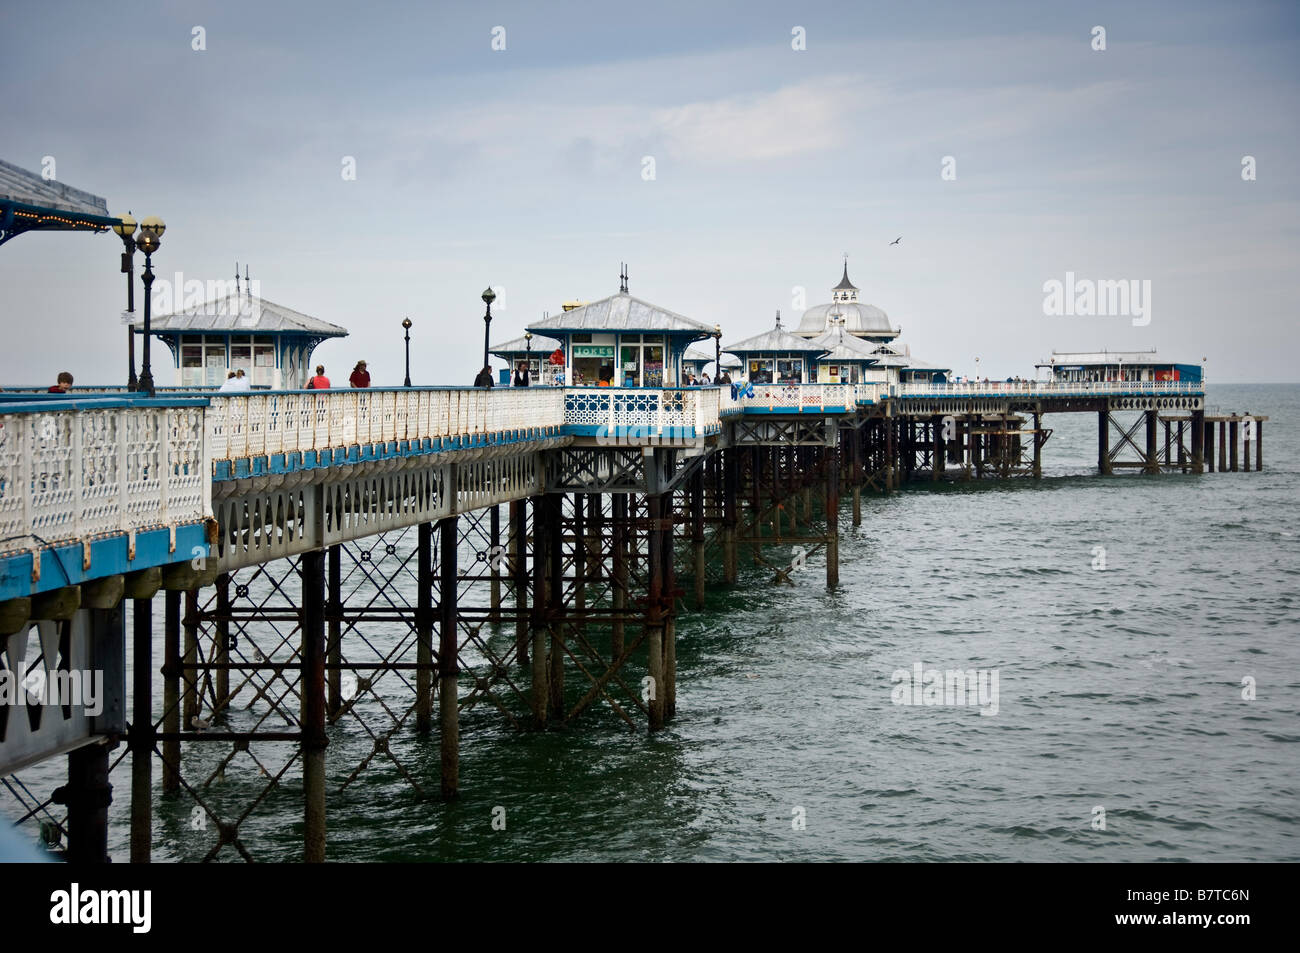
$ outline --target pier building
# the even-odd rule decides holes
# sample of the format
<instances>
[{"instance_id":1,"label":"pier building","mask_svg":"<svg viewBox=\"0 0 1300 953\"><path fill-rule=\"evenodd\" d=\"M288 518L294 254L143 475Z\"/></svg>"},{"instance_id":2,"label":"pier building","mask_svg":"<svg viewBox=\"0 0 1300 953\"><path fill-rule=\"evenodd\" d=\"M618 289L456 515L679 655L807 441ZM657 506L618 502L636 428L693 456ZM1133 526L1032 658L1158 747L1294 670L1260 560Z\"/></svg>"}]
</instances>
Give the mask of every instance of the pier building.
<instances>
[{"instance_id":1,"label":"pier building","mask_svg":"<svg viewBox=\"0 0 1300 953\"><path fill-rule=\"evenodd\" d=\"M1051 358L1036 365L1037 369L1048 376L1051 380L1065 382L1130 380L1135 381L1184 381L1198 383L1202 381L1203 365L1171 361L1158 356L1155 349L1142 351L1052 352Z\"/></svg>"},{"instance_id":2,"label":"pier building","mask_svg":"<svg viewBox=\"0 0 1300 953\"><path fill-rule=\"evenodd\" d=\"M173 361L175 386L198 388L220 386L229 371L243 370L254 388L295 389L304 387L313 370L312 355L315 348L327 339L347 336L347 329L253 295L237 276L225 294L151 319L152 334L168 345ZM143 333L142 318L134 323L136 333Z\"/></svg>"},{"instance_id":3,"label":"pier building","mask_svg":"<svg viewBox=\"0 0 1300 953\"><path fill-rule=\"evenodd\" d=\"M632 296L628 293L625 274L619 292L606 298L566 308L561 313L529 324L526 331L558 340L564 362L557 380L574 386L659 387L680 386L683 380L683 359L690 344L715 337L715 328Z\"/></svg>"}]
</instances>

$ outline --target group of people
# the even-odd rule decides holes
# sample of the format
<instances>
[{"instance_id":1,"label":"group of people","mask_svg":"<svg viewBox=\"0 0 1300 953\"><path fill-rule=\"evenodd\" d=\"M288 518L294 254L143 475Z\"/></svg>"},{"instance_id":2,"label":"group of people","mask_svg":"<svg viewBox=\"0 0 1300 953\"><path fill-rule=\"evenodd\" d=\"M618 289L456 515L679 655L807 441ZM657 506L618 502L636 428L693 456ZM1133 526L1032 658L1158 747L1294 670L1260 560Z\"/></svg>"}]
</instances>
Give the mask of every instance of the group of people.
<instances>
[{"instance_id":1,"label":"group of people","mask_svg":"<svg viewBox=\"0 0 1300 953\"><path fill-rule=\"evenodd\" d=\"M362 360L357 362L349 378L349 385L353 388L369 388L372 379L367 369L367 362ZM305 389L326 390L331 388L331 382L325 374L325 365L317 365L315 369L315 375L306 382Z\"/></svg>"},{"instance_id":2,"label":"group of people","mask_svg":"<svg viewBox=\"0 0 1300 953\"><path fill-rule=\"evenodd\" d=\"M223 392L246 391L251 390L251 381L246 375L244 369L240 369L228 371L227 378L220 387L219 391Z\"/></svg>"}]
</instances>

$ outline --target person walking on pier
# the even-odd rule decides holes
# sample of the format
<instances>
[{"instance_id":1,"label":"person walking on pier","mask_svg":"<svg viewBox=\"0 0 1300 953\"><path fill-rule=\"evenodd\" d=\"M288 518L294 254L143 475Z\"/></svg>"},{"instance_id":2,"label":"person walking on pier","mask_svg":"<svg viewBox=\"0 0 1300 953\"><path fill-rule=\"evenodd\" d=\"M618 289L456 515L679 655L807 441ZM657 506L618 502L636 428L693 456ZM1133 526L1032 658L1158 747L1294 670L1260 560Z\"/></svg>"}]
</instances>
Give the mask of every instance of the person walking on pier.
<instances>
[{"instance_id":1,"label":"person walking on pier","mask_svg":"<svg viewBox=\"0 0 1300 953\"><path fill-rule=\"evenodd\" d=\"M349 379L351 387L356 388L368 388L370 385L370 376L367 369L367 364L365 360L358 361Z\"/></svg>"},{"instance_id":2,"label":"person walking on pier","mask_svg":"<svg viewBox=\"0 0 1300 953\"><path fill-rule=\"evenodd\" d=\"M324 374L325 370L324 365L317 365L315 376L310 379L307 383L307 389L314 389L319 390L326 389L330 389L331 385L328 377Z\"/></svg>"},{"instance_id":3,"label":"person walking on pier","mask_svg":"<svg viewBox=\"0 0 1300 953\"><path fill-rule=\"evenodd\" d=\"M74 378L70 372L65 371L59 373L57 379L57 383L53 386L49 388L48 393L67 393L72 387Z\"/></svg>"},{"instance_id":4,"label":"person walking on pier","mask_svg":"<svg viewBox=\"0 0 1300 953\"><path fill-rule=\"evenodd\" d=\"M492 373L490 367L484 366L475 379L473 387L484 387L489 388L493 387Z\"/></svg>"},{"instance_id":5,"label":"person walking on pier","mask_svg":"<svg viewBox=\"0 0 1300 953\"><path fill-rule=\"evenodd\" d=\"M530 379L528 367L524 362L518 362L513 379L512 386L519 387L526 387L530 386Z\"/></svg>"},{"instance_id":6,"label":"person walking on pier","mask_svg":"<svg viewBox=\"0 0 1300 953\"><path fill-rule=\"evenodd\" d=\"M219 392L232 392L240 389L237 381L236 372L233 370L229 370L225 381L220 385Z\"/></svg>"}]
</instances>

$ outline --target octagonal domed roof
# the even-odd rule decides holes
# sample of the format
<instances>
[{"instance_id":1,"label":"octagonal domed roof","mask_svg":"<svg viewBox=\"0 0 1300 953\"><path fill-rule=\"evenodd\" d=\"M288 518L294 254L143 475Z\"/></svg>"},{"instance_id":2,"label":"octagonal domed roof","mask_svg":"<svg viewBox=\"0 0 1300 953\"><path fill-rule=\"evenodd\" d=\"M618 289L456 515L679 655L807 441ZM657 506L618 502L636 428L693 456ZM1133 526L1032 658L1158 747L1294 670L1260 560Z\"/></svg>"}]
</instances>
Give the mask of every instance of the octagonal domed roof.
<instances>
[{"instance_id":1,"label":"octagonal domed roof","mask_svg":"<svg viewBox=\"0 0 1300 953\"><path fill-rule=\"evenodd\" d=\"M891 326L887 314L876 306L854 301L840 301L810 307L802 315L796 334L813 337L839 326L842 319L844 331L854 336L895 337L899 331Z\"/></svg>"}]
</instances>

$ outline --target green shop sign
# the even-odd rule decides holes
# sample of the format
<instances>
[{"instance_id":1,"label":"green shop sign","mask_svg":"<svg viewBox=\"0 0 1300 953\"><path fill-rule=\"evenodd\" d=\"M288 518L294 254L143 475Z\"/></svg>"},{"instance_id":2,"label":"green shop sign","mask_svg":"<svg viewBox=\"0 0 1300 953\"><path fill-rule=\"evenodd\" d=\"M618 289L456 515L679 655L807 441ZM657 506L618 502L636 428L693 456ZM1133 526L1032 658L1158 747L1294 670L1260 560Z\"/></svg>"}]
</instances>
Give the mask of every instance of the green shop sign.
<instances>
[{"instance_id":1,"label":"green shop sign","mask_svg":"<svg viewBox=\"0 0 1300 953\"><path fill-rule=\"evenodd\" d=\"M614 347L611 345L573 345L573 358L608 358L612 359L614 356Z\"/></svg>"}]
</instances>

